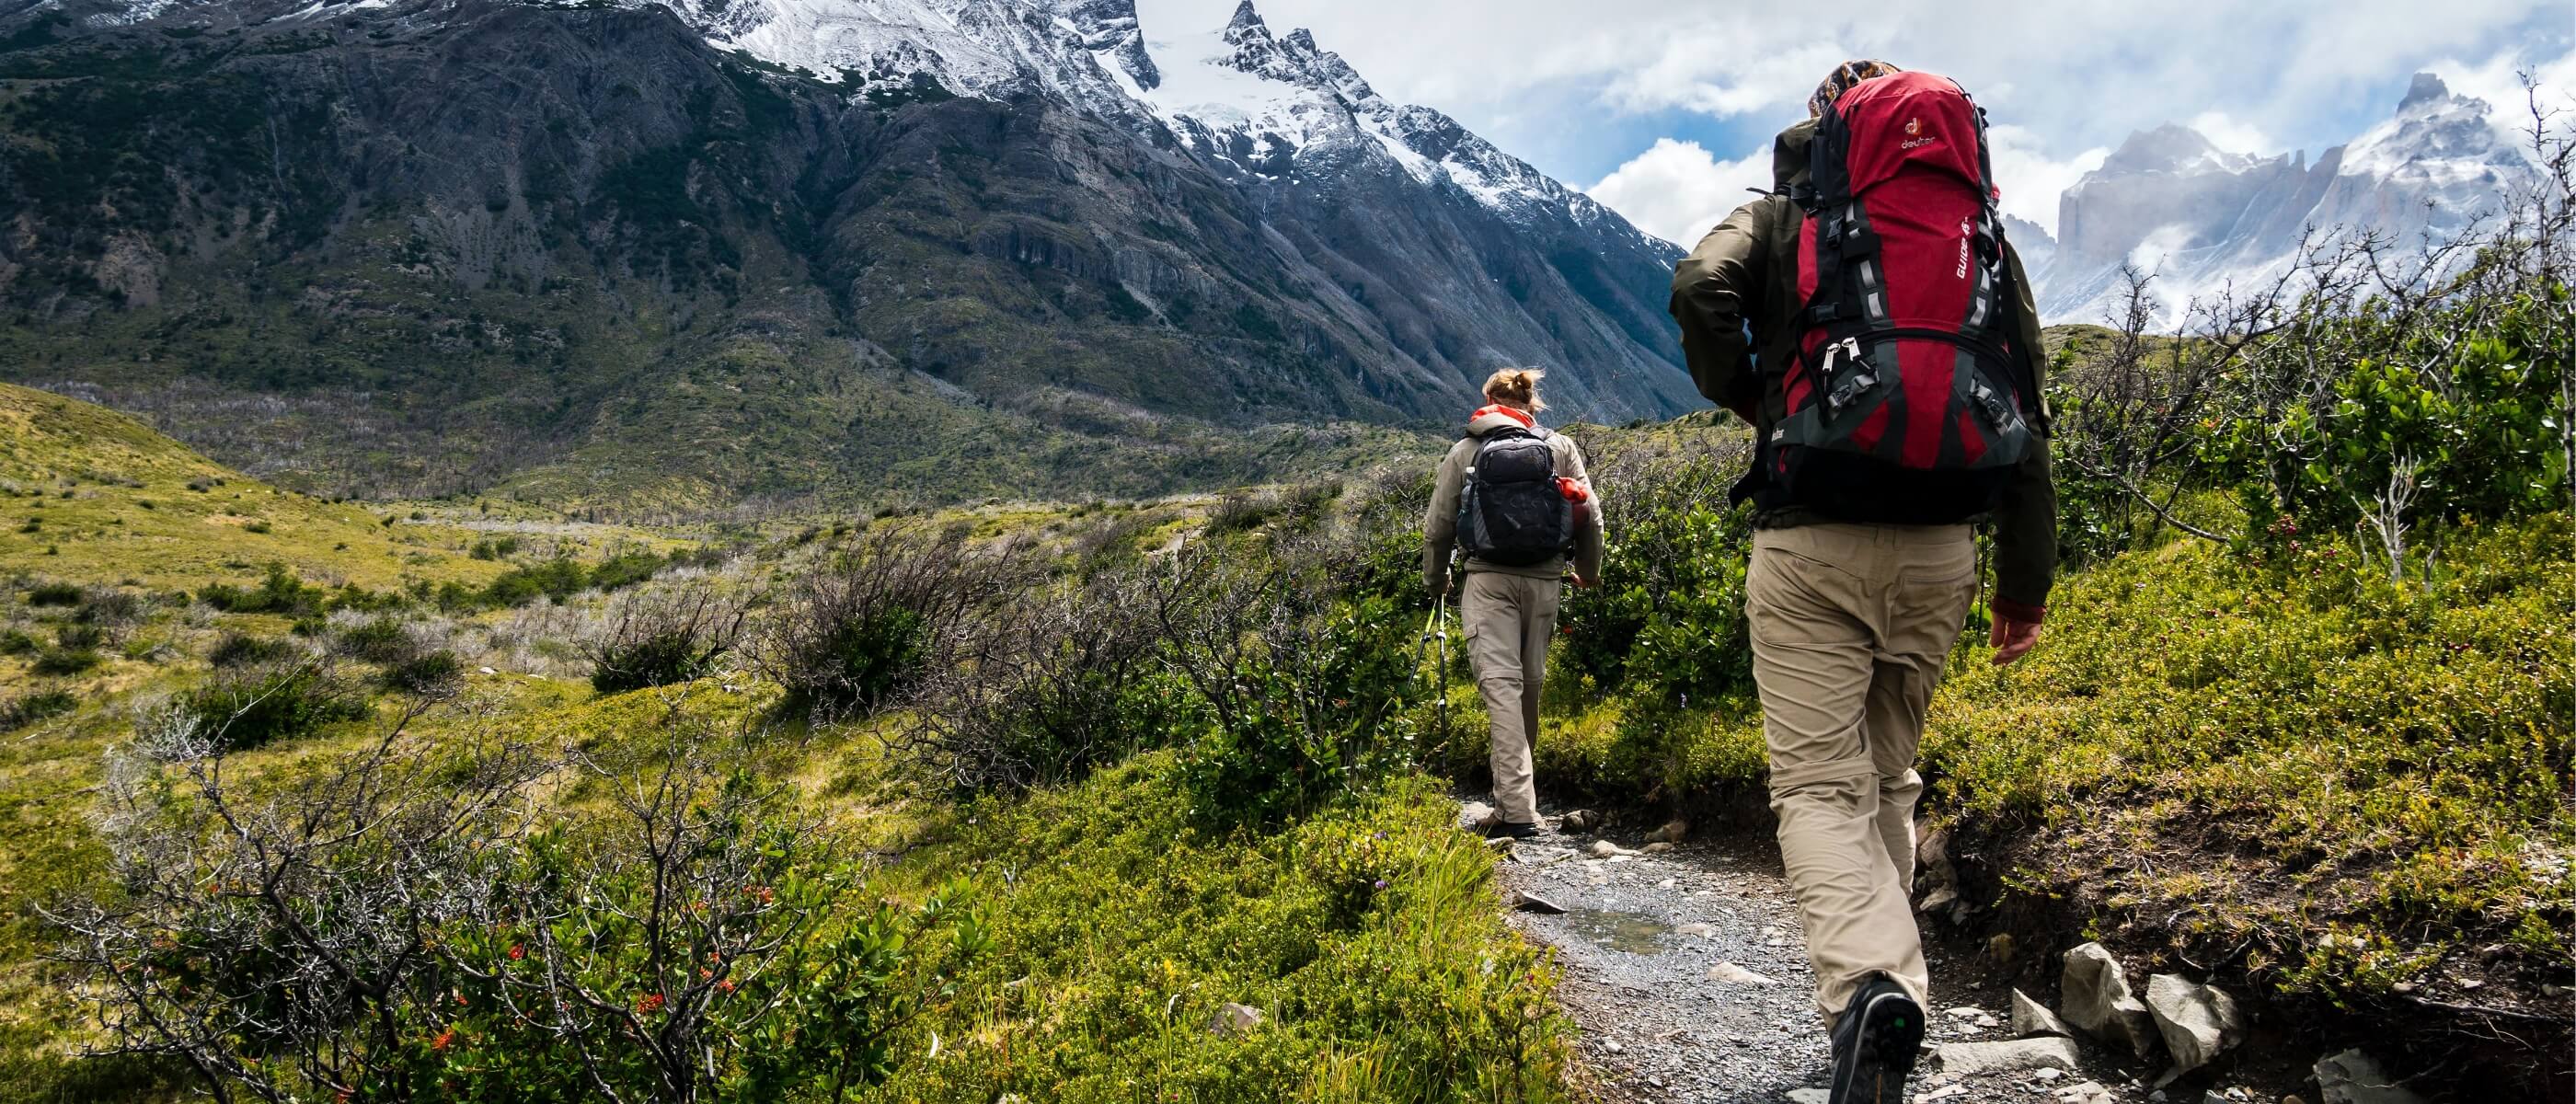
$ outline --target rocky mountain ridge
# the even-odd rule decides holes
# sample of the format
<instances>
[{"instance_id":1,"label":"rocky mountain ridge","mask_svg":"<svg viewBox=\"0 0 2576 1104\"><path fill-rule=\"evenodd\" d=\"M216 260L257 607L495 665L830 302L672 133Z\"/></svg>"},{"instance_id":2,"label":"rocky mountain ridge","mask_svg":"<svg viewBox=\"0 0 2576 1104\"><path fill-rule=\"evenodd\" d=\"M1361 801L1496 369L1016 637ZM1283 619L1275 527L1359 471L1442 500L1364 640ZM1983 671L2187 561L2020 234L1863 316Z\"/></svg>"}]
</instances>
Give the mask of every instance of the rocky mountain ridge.
<instances>
[{"instance_id":1,"label":"rocky mountain ridge","mask_svg":"<svg viewBox=\"0 0 2576 1104\"><path fill-rule=\"evenodd\" d=\"M0 79L15 97L0 122L2 320L11 379L91 388L245 469L326 489L361 489L353 471L406 473L368 486L427 491L506 483L550 495L674 498L882 487L939 495L1019 489L1132 493L1260 477L1277 432L1370 440L1367 425L1444 429L1495 366L1549 366L1560 406L1599 419L1668 415L1694 404L1661 308L1673 250L1431 111L1388 103L1308 33L1273 34L1248 3L1197 47L1154 48L1126 0L804 0L538 5L479 0L359 0L355 3L67 0L0 9Z\"/></svg>"},{"instance_id":2,"label":"rocky mountain ridge","mask_svg":"<svg viewBox=\"0 0 2576 1104\"><path fill-rule=\"evenodd\" d=\"M2177 324L2192 300L2274 277L2290 263L2304 238L2371 231L2409 245L2426 233L2455 230L2496 211L2506 193L2531 179L2531 164L2485 100L2453 93L2435 74L2420 73L2391 116L2346 145L2330 148L2311 162L2303 151L2267 157L2222 150L2196 130L2175 124L2137 133L2063 195L2056 238L2027 223L2008 229L2033 269L2044 315L2052 321L2102 321L2124 290L2123 266L2153 273L2165 325Z\"/></svg>"}]
</instances>

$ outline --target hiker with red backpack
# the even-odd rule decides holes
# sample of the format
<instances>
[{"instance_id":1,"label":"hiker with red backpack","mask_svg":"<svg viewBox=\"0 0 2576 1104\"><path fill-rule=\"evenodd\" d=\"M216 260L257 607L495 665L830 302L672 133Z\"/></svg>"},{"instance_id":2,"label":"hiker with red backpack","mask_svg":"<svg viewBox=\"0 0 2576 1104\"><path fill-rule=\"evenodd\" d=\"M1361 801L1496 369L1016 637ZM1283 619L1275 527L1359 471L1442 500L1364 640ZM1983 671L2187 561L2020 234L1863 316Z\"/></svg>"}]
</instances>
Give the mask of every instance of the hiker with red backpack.
<instances>
[{"instance_id":1,"label":"hiker with red backpack","mask_svg":"<svg viewBox=\"0 0 2576 1104\"><path fill-rule=\"evenodd\" d=\"M1489 836L1527 838L1540 832L1532 761L1546 656L1569 566L1576 587L1597 581L1604 549L1599 510L1581 451L1571 439L1540 427L1535 416L1546 408L1536 389L1541 370L1509 369L1494 373L1483 388L1487 404L1473 413L1464 434L1443 459L1425 522L1424 579L1436 603L1448 600L1453 547L1465 555L1459 610L1467 650L1490 721L1490 757L1496 813L1482 828Z\"/></svg>"},{"instance_id":2,"label":"hiker with red backpack","mask_svg":"<svg viewBox=\"0 0 2576 1104\"><path fill-rule=\"evenodd\" d=\"M1991 520L1997 581L1991 600L1993 663L2012 663L2036 643L2055 564L2055 496L2049 470L2040 329L2020 261L2003 237L1982 111L1954 81L1869 60L1841 65L1814 93L1809 117L1775 140L1775 190L1734 211L1677 268L1671 305L1698 390L1756 427L1754 462L1733 497L1754 502L1756 530L1746 600L1784 869L1795 891L1833 1047L1833 1104L1897 1104L1923 1034L1928 976L1910 900L1915 857L1912 814L1923 784L1914 767L1928 702L1980 590L1973 524Z\"/></svg>"}]
</instances>

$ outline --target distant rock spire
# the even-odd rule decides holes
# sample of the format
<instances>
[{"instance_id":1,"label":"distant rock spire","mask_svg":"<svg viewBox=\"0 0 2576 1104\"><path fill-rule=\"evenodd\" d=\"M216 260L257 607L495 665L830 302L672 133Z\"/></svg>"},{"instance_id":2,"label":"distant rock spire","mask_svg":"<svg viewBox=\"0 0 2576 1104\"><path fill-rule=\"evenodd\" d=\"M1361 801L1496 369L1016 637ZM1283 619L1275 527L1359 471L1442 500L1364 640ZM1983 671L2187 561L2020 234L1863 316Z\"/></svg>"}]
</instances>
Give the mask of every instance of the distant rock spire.
<instances>
[{"instance_id":1,"label":"distant rock spire","mask_svg":"<svg viewBox=\"0 0 2576 1104\"><path fill-rule=\"evenodd\" d=\"M2435 74L2428 72L2414 73L2408 91L2397 109L2401 112L2423 103L2447 98L2451 93L2445 82ZM1249 0L1246 0L1245 8L1249 10Z\"/></svg>"},{"instance_id":2,"label":"distant rock spire","mask_svg":"<svg viewBox=\"0 0 2576 1104\"><path fill-rule=\"evenodd\" d=\"M1267 29L1265 22L1256 10L1252 0L1241 0L1226 29L1226 38L1232 42L1238 34L1257 30L1266 33Z\"/></svg>"}]
</instances>

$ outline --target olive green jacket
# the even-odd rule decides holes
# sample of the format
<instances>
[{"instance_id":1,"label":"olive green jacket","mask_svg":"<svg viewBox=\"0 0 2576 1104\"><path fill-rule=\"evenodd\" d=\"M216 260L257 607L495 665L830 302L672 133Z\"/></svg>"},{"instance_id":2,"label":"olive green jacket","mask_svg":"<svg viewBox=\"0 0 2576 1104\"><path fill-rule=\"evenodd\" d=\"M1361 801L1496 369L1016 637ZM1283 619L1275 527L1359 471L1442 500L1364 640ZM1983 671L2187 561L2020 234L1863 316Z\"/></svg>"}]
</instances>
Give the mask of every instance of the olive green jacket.
<instances>
[{"instance_id":1,"label":"olive green jacket","mask_svg":"<svg viewBox=\"0 0 2576 1104\"><path fill-rule=\"evenodd\" d=\"M1754 363L1785 363L1797 338L1794 274L1803 211L1786 196L1790 186L1806 179L1807 148L1816 124L1808 119L1779 134L1774 147L1775 191L1740 207L1708 233L1676 269L1670 309L1679 324L1688 367L1701 394L1759 428L1785 417L1785 399L1776 374L1755 371ZM1992 518L1995 540L1995 612L2023 620L2041 619L2052 583L2056 560L2056 504L2043 414L2038 445L2023 461ZM2017 254L2007 245L2007 265L2019 298L2021 330L2015 345L2030 357L2031 380L2044 380L2046 355L2029 285ZM1794 509L1766 511L1755 525L1776 528L1824 520Z\"/></svg>"}]
</instances>

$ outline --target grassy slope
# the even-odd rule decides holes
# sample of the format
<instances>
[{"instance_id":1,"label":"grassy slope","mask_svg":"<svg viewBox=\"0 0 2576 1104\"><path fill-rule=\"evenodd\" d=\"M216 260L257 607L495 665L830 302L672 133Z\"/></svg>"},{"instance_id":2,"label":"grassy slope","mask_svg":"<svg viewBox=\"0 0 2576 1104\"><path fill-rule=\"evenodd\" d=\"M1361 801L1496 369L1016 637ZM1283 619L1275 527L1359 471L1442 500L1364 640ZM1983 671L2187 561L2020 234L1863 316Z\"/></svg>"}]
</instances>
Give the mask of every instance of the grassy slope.
<instances>
[{"instance_id":1,"label":"grassy slope","mask_svg":"<svg viewBox=\"0 0 2576 1104\"><path fill-rule=\"evenodd\" d=\"M411 525L385 526L369 511L274 488L212 463L128 417L79 400L0 383L0 485L6 525L0 528L0 574L30 574L105 584L124 582L155 588L193 587L216 581L253 581L274 562L311 581L387 590L411 580L482 582L501 572L505 565L470 559L453 549L468 538L462 531Z\"/></svg>"},{"instance_id":2,"label":"grassy slope","mask_svg":"<svg viewBox=\"0 0 2576 1104\"><path fill-rule=\"evenodd\" d=\"M1438 786L1419 779L1278 834L1213 831L1194 824L1165 755L1020 804L952 807L887 790L878 750L863 730L798 731L776 742L776 766L853 854L900 855L881 885L893 896L921 896L954 875L975 878L990 896L1003 949L906 1029L890 1099L989 1099L1006 1088L1031 1098L1132 1099L1131 1078L1155 1080L1211 1100L1450 1098L1557 1100L1567 1029L1548 1004L1550 965L1502 926L1490 894L1491 854L1452 827ZM284 561L300 573L384 587L431 568L403 558L435 552L437 578L478 579L508 566L400 541L436 530L445 546L491 531L567 529L543 510L436 507L434 520L384 529L372 515L268 488L200 459L128 418L43 393L7 388L9 478L45 486L46 529L80 534L57 557L11 544L48 577L107 588L128 577L162 589L249 576L241 548L258 537L216 520L236 501L270 519ZM0 682L74 691L80 708L0 737L0 1101L157 1099L179 1095L170 1071L131 1061L77 1059L84 1009L41 958L51 938L33 907L96 884L108 860L89 822L104 751L129 734L132 708L210 677L204 653L226 632L283 638L286 619L158 603L111 636L102 667L75 676L28 678L25 657L0 657ZM774 701L774 689L740 671L681 687L600 698L579 682L504 672L466 675L465 701L418 722L436 740L493 723L613 756L675 708L721 725L752 724ZM941 515L934 523L1027 533L1076 554L1133 554L1214 505L1206 502L1059 509L1001 505ZM345 751L393 718L389 696L370 719L238 756L242 777L255 778ZM73 607L32 606L19 591L0 596L0 624L44 640L79 621ZM1210 1035L1206 1021L1227 1000L1262 1007L1268 1024L1239 1038ZM763 547L755 570L792 570L813 548L801 534ZM188 480L226 479L208 492L185 491Z\"/></svg>"}]
</instances>

